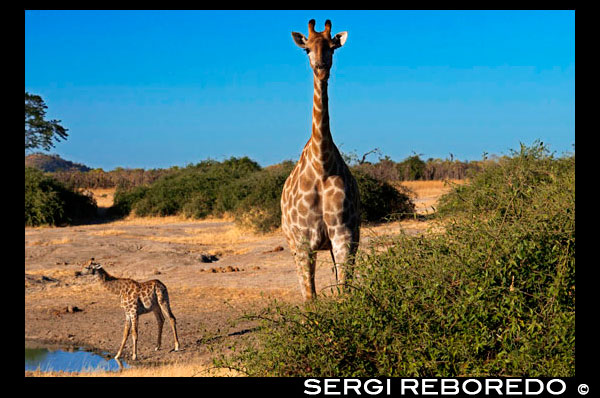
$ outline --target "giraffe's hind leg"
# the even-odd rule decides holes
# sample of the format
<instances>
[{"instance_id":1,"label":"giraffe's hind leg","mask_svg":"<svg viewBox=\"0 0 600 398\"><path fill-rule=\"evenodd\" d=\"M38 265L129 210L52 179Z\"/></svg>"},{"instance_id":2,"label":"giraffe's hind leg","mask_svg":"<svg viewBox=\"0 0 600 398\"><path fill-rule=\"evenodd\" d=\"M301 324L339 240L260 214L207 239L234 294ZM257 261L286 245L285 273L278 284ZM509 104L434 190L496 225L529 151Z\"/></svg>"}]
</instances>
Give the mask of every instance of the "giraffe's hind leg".
<instances>
[{"instance_id":1,"label":"giraffe's hind leg","mask_svg":"<svg viewBox=\"0 0 600 398\"><path fill-rule=\"evenodd\" d=\"M154 307L153 312L156 318L158 327L158 331L157 344L155 348L156 352L160 349L161 345L162 333L164 321L164 317L159 306L155 306L157 307Z\"/></svg>"},{"instance_id":2,"label":"giraffe's hind leg","mask_svg":"<svg viewBox=\"0 0 600 398\"><path fill-rule=\"evenodd\" d=\"M315 277L316 256L316 252L305 249L296 251L294 258L297 268L297 272L300 284L301 291L304 301L312 300L316 298Z\"/></svg>"},{"instance_id":3,"label":"giraffe's hind leg","mask_svg":"<svg viewBox=\"0 0 600 398\"><path fill-rule=\"evenodd\" d=\"M133 345L132 360L136 360L137 358L137 352L138 330L138 317L139 316L135 315L131 317L131 330Z\"/></svg>"},{"instance_id":4,"label":"giraffe's hind leg","mask_svg":"<svg viewBox=\"0 0 600 398\"><path fill-rule=\"evenodd\" d=\"M338 283L346 291L352 280L356 253L358 248L358 244L342 239L332 241L332 251L331 251L336 271L339 276Z\"/></svg>"},{"instance_id":5,"label":"giraffe's hind leg","mask_svg":"<svg viewBox=\"0 0 600 398\"><path fill-rule=\"evenodd\" d=\"M165 286L163 289L157 289L157 301L160 308L165 318L169 320L174 337L174 351L179 351L180 346L177 333L176 324L176 319L171 310L169 301L168 292Z\"/></svg>"}]
</instances>

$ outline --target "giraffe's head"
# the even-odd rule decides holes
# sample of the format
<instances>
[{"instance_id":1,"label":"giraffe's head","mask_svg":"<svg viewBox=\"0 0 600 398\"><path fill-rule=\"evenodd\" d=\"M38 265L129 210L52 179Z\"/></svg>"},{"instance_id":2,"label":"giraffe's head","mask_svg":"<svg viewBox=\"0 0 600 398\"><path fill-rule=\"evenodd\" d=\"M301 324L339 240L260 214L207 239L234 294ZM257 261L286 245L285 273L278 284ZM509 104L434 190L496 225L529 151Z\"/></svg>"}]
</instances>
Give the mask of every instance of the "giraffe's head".
<instances>
[{"instance_id":1,"label":"giraffe's head","mask_svg":"<svg viewBox=\"0 0 600 398\"><path fill-rule=\"evenodd\" d=\"M95 262L94 258L91 258L83 267L83 268L80 274L83 275L94 275L102 268L101 264Z\"/></svg>"},{"instance_id":2,"label":"giraffe's head","mask_svg":"<svg viewBox=\"0 0 600 398\"><path fill-rule=\"evenodd\" d=\"M311 19L308 24L309 32L308 40L302 33L296 32L292 32L293 39L297 46L305 50L309 57L310 64L317 78L321 80L327 80L329 76L329 72L332 65L332 57L335 50L345 44L348 34L347 32L341 32L332 37L331 34L331 21L326 19L325 26L325 30L321 32L316 32L314 28L315 24L315 20Z\"/></svg>"}]
</instances>

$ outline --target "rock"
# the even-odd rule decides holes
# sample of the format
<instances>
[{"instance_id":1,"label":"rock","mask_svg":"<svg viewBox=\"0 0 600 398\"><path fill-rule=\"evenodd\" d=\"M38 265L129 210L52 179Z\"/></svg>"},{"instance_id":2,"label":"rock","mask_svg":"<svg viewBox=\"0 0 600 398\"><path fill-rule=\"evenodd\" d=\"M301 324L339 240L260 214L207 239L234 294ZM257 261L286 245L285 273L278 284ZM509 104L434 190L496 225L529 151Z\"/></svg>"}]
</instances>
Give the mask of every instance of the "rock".
<instances>
[{"instance_id":1,"label":"rock","mask_svg":"<svg viewBox=\"0 0 600 398\"><path fill-rule=\"evenodd\" d=\"M216 255L208 254L201 254L200 261L204 263L211 263L219 260L219 259Z\"/></svg>"},{"instance_id":2,"label":"rock","mask_svg":"<svg viewBox=\"0 0 600 398\"><path fill-rule=\"evenodd\" d=\"M235 272L243 271L243 269L239 270L241 269L238 267L229 266L225 267L222 267L210 268L210 272L214 273L218 273Z\"/></svg>"},{"instance_id":3,"label":"rock","mask_svg":"<svg viewBox=\"0 0 600 398\"><path fill-rule=\"evenodd\" d=\"M285 249L281 246L278 246L274 248L274 249L263 252L263 254L272 253L282 251Z\"/></svg>"}]
</instances>

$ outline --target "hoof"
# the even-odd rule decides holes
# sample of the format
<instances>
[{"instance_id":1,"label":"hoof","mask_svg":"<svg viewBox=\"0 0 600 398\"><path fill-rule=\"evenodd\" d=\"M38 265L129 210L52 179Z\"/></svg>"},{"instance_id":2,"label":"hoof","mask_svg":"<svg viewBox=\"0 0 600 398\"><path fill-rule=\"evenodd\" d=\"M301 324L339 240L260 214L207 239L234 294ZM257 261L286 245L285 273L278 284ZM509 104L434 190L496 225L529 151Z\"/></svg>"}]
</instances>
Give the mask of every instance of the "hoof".
<instances>
[{"instance_id":1,"label":"hoof","mask_svg":"<svg viewBox=\"0 0 600 398\"><path fill-rule=\"evenodd\" d=\"M155 347L155 351L156 351L160 350L160 346L156 346L158 347Z\"/></svg>"}]
</instances>

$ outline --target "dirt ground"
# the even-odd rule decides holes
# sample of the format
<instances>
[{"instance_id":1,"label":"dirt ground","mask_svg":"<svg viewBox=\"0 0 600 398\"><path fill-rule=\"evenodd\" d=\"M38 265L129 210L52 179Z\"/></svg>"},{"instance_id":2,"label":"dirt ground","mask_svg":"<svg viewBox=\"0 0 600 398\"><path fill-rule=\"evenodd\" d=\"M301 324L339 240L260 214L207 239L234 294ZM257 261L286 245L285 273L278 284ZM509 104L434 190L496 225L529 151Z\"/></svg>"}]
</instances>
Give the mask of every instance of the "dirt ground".
<instances>
[{"instance_id":1,"label":"dirt ground","mask_svg":"<svg viewBox=\"0 0 600 398\"><path fill-rule=\"evenodd\" d=\"M94 282L91 277L75 275L92 256L113 276L132 278L139 281L159 279L168 287L172 311L176 317L182 351L172 353L173 337L167 322L164 327L162 349L154 352L157 329L155 318L151 314L140 316L138 350L138 363L201 361L210 364L211 356L205 341L219 339L225 342L251 332L252 324L245 322L232 325L230 321L237 319L247 311L264 307L273 299L300 304L301 297L294 263L282 233L278 231L267 235L258 235L238 229L231 220L221 219L196 221L174 217L158 218L131 218L112 222L56 228L51 227L25 228L25 345L60 345L81 346L98 351L116 353L122 337L124 314L119 305L119 299ZM397 234L402 230L410 234L424 233L430 225L425 221L410 220L374 226L364 226L361 230L361 247L376 236ZM435 187L412 187L419 213L431 213L430 207L448 188L439 184ZM329 291L326 287L336 283L329 252L319 252L316 276L317 292ZM100 207L110 206L113 197L110 190L94 191ZM131 364L131 339L124 350L124 359Z\"/></svg>"}]
</instances>

